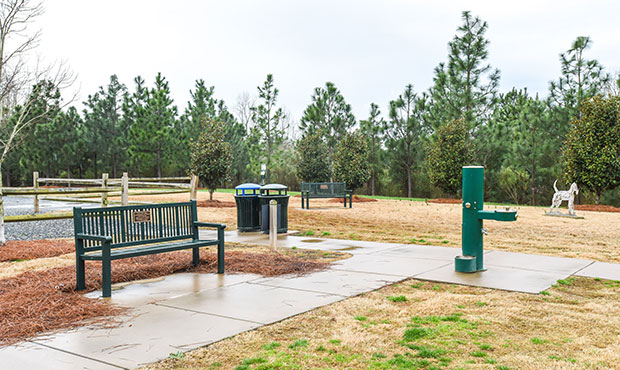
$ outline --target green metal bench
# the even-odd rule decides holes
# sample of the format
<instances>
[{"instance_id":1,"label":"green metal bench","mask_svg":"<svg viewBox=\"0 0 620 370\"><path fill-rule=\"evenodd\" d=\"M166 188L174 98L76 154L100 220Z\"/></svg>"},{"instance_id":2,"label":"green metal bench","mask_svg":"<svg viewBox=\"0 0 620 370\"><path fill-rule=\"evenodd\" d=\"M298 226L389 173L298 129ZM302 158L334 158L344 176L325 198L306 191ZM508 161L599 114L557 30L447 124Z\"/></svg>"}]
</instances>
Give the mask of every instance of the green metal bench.
<instances>
[{"instance_id":1,"label":"green metal bench","mask_svg":"<svg viewBox=\"0 0 620 370\"><path fill-rule=\"evenodd\" d=\"M196 200L190 202L132 206L126 206L82 209L81 207L74 207L73 212L76 255L76 290L85 290L85 260L102 261L102 297L111 297L111 260L189 249L193 249L193 266L199 265L199 247L218 245L218 274L224 273L224 224L198 222ZM199 240L198 227L217 228L217 239L209 240Z\"/></svg>"},{"instance_id":2,"label":"green metal bench","mask_svg":"<svg viewBox=\"0 0 620 370\"><path fill-rule=\"evenodd\" d=\"M309 199L314 198L344 198L344 207L347 207L347 197L349 200L349 208L352 208L352 197L353 193L352 190L347 190L345 182L337 182L333 183L329 182L315 183L308 183L302 182L301 187L301 201L302 209L309 209Z\"/></svg>"}]
</instances>

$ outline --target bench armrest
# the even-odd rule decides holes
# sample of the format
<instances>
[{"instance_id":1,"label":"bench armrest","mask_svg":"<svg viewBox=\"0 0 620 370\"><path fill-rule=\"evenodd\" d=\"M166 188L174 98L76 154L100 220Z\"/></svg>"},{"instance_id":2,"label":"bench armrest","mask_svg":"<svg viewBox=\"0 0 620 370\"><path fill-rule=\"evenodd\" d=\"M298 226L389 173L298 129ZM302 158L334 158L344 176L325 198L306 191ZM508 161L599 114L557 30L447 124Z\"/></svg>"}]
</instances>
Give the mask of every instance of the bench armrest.
<instances>
[{"instance_id":1,"label":"bench armrest","mask_svg":"<svg viewBox=\"0 0 620 370\"><path fill-rule=\"evenodd\" d=\"M210 227L220 229L225 229L227 225L223 224L213 223L204 222L200 222L196 221L193 223L195 227Z\"/></svg>"},{"instance_id":2,"label":"bench armrest","mask_svg":"<svg viewBox=\"0 0 620 370\"><path fill-rule=\"evenodd\" d=\"M113 239L109 236L99 235L95 235L80 233L79 233L74 236L78 239L90 240L97 241L105 243L110 243Z\"/></svg>"}]
</instances>

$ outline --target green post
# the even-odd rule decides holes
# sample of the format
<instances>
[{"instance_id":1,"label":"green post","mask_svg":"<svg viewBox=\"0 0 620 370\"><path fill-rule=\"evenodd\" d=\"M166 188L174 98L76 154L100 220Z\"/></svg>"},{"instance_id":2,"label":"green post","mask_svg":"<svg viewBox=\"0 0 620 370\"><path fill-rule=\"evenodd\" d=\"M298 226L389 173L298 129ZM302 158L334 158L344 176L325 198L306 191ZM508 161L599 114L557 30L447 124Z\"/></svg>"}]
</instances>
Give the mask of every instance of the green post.
<instances>
[{"instance_id":1,"label":"green post","mask_svg":"<svg viewBox=\"0 0 620 370\"><path fill-rule=\"evenodd\" d=\"M455 257L455 270L458 272L471 272L484 271L483 254L483 234L487 233L483 226L483 220L488 219L500 221L515 221L517 218L516 211L510 209L490 211L485 211L483 201L484 195L483 191L484 175L484 168L481 166L464 166L462 174L463 178L462 205L462 251L463 255Z\"/></svg>"}]
</instances>

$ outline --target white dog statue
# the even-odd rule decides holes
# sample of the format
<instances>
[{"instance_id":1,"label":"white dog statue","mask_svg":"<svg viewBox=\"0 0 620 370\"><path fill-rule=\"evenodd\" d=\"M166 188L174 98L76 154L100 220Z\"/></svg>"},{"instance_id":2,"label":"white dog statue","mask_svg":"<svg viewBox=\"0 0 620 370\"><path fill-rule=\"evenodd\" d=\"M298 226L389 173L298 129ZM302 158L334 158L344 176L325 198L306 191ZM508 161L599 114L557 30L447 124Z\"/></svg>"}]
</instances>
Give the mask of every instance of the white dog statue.
<instances>
[{"instance_id":1,"label":"white dog statue","mask_svg":"<svg viewBox=\"0 0 620 370\"><path fill-rule=\"evenodd\" d=\"M574 200L575 194L579 194L579 191L576 183L572 183L569 190L565 190L559 191L556 186L557 182L556 179L553 186L555 190L553 197L552 202L549 213L552 214L560 214L559 207L563 201L567 201L568 205L569 215L576 216L574 209ZM553 211L555 207L555 212Z\"/></svg>"}]
</instances>

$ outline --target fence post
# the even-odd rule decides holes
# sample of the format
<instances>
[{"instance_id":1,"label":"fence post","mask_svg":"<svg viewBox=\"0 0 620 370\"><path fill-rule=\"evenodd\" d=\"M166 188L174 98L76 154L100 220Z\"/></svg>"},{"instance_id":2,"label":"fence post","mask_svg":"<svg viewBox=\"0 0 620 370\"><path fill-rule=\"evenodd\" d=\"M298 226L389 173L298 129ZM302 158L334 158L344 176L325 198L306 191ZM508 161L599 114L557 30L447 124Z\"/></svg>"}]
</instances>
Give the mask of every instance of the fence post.
<instances>
[{"instance_id":1,"label":"fence post","mask_svg":"<svg viewBox=\"0 0 620 370\"><path fill-rule=\"evenodd\" d=\"M276 246L277 236L278 218L277 201L272 199L269 203L269 238L270 246L275 252L277 249L277 244Z\"/></svg>"},{"instance_id":2,"label":"fence post","mask_svg":"<svg viewBox=\"0 0 620 370\"><path fill-rule=\"evenodd\" d=\"M37 171L33 172L33 187L35 191L39 189L38 178L39 178L39 174ZM39 203L39 199L37 194L35 194L34 197L34 214L39 213L40 209Z\"/></svg>"},{"instance_id":3,"label":"fence post","mask_svg":"<svg viewBox=\"0 0 620 370\"><path fill-rule=\"evenodd\" d=\"M107 207L108 205L108 193L106 192L102 192L101 199L101 206L103 207ZM103 173L102 176L102 188L106 190L107 190L108 186L108 173Z\"/></svg>"},{"instance_id":4,"label":"fence post","mask_svg":"<svg viewBox=\"0 0 620 370\"><path fill-rule=\"evenodd\" d=\"M194 174L192 174L190 184L190 200L196 200L197 198L197 192L198 180L198 176Z\"/></svg>"},{"instance_id":5,"label":"fence post","mask_svg":"<svg viewBox=\"0 0 620 370\"><path fill-rule=\"evenodd\" d=\"M124 206L128 205L128 192L129 188L128 179L128 173L124 172L121 180L122 192L122 196L121 194L122 200L121 198L123 207Z\"/></svg>"}]
</instances>

